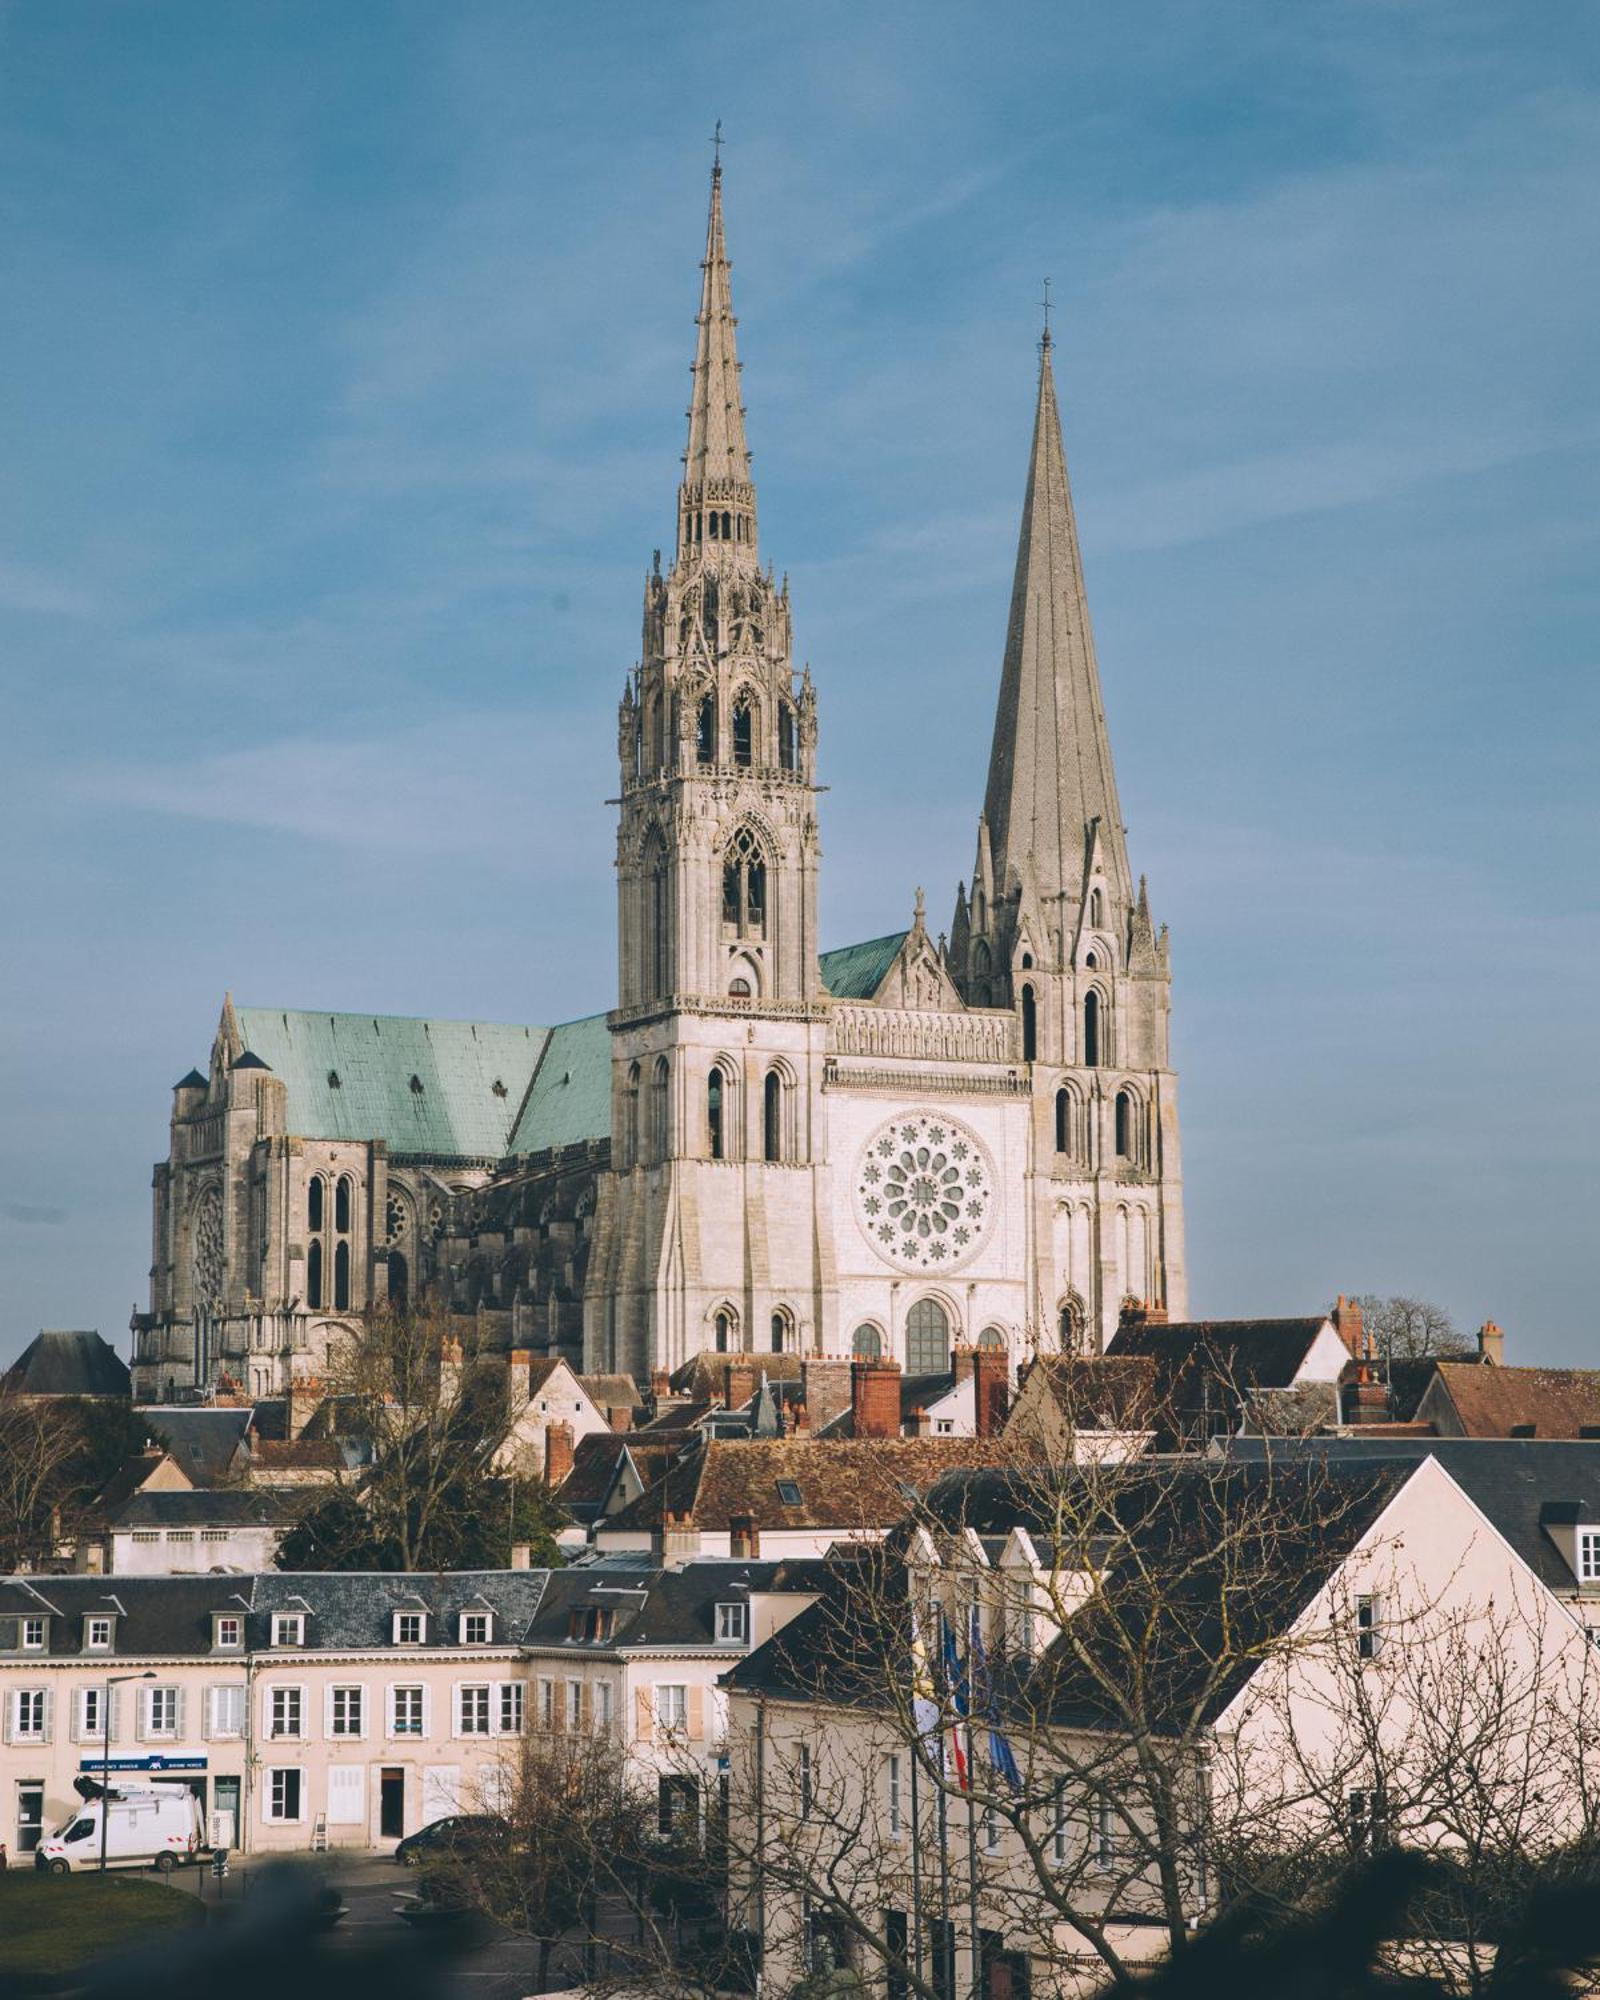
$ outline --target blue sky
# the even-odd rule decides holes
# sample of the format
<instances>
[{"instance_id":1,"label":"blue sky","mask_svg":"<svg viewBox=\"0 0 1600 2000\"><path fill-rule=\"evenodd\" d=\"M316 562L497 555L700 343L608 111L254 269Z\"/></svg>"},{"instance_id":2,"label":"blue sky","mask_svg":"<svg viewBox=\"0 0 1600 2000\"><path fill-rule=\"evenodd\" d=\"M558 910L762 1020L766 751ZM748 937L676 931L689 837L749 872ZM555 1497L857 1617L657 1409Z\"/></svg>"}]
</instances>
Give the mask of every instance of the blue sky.
<instances>
[{"instance_id":1,"label":"blue sky","mask_svg":"<svg viewBox=\"0 0 1600 2000\"><path fill-rule=\"evenodd\" d=\"M0 1355L45 1323L122 1330L147 1284L149 1165L165 1151L169 1085L205 1053L225 986L243 1001L546 1022L603 1007L613 992L614 705L636 651L642 574L670 533L713 121L726 121L728 222L765 547L792 576L799 642L821 693L826 940L841 943L905 923L919 882L940 914L971 863L1031 421L1040 278L1054 279L1059 382L1131 852L1173 934L1194 1309L1213 1315L1315 1310L1340 1290L1416 1291L1509 1328L1509 1358L1591 1362L1597 1155L1596 525L1600 510L1600 13L1587 4L1374 4L705 6L0 0Z\"/></svg>"}]
</instances>

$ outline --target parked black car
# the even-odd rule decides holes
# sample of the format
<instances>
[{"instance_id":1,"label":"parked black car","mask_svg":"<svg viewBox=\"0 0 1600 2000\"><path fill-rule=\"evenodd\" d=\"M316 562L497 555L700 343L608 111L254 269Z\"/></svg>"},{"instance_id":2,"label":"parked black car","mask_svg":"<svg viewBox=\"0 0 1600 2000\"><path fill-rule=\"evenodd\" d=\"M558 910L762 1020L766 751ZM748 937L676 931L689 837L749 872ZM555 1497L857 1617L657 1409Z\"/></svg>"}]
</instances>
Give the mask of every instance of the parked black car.
<instances>
[{"instance_id":1,"label":"parked black car","mask_svg":"<svg viewBox=\"0 0 1600 2000\"><path fill-rule=\"evenodd\" d=\"M505 1833L505 1823L492 1814L450 1816L436 1820L401 1840L394 1851L395 1860L405 1866L417 1866L428 1860L447 1858L450 1854L470 1853L474 1844Z\"/></svg>"}]
</instances>

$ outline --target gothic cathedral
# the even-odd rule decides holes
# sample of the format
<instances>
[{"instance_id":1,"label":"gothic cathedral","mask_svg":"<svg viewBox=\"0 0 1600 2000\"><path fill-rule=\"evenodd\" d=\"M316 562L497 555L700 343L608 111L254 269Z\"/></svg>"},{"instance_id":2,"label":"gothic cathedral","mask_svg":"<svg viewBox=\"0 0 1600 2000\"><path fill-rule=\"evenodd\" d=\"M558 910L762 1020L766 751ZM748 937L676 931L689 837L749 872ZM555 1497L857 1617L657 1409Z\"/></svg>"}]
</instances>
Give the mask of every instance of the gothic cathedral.
<instances>
[{"instance_id":1,"label":"gothic cathedral","mask_svg":"<svg viewBox=\"0 0 1600 2000\"><path fill-rule=\"evenodd\" d=\"M958 887L948 942L929 934L920 889L909 929L834 951L819 950L818 691L794 669L790 592L761 557L718 169L714 169L674 560L646 580L641 653L619 710L618 995L612 1012L543 1028L225 1006L209 1067L176 1086L169 1157L157 1169L151 1311L134 1319L139 1394L202 1393L224 1379L252 1394L280 1394L315 1373L331 1333L373 1304L426 1292L476 1320L510 1356L561 1352L588 1370L650 1376L707 1349L894 1356L912 1376L943 1374L956 1344L1030 1353L1100 1348L1129 1297L1187 1313L1178 1114L1169 1050L1170 955L1127 860L1046 335L998 705L971 884Z\"/></svg>"}]
</instances>

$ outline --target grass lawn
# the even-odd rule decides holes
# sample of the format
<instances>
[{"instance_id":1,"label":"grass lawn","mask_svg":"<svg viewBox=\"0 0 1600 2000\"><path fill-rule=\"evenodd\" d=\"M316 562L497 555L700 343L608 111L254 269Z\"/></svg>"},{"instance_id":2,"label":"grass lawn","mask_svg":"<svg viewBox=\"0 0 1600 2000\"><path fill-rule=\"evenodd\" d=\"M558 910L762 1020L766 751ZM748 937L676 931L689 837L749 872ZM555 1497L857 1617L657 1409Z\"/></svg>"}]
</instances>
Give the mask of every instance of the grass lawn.
<instances>
[{"instance_id":1,"label":"grass lawn","mask_svg":"<svg viewBox=\"0 0 1600 2000\"><path fill-rule=\"evenodd\" d=\"M0 1875L0 1975L69 1971L109 1951L203 1921L206 1911L194 1896L139 1875L114 1872L50 1876L14 1866Z\"/></svg>"}]
</instances>

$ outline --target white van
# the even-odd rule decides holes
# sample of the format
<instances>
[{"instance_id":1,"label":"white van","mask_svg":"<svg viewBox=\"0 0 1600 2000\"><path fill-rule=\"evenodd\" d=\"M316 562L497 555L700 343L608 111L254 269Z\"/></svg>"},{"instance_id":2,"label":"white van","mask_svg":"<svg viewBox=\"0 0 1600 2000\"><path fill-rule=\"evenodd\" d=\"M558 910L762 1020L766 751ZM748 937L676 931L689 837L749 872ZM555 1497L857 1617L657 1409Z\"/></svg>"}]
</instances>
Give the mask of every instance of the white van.
<instances>
[{"instance_id":1,"label":"white van","mask_svg":"<svg viewBox=\"0 0 1600 2000\"><path fill-rule=\"evenodd\" d=\"M154 1780L140 1785L114 1783L103 1789L97 1781L81 1775L73 1783L85 1803L57 1831L43 1840L35 1853L35 1868L57 1874L100 1867L103 1818L105 1814L105 1858L108 1867L153 1866L164 1873L197 1857L202 1847L203 1829L199 1802L187 1785Z\"/></svg>"}]
</instances>

